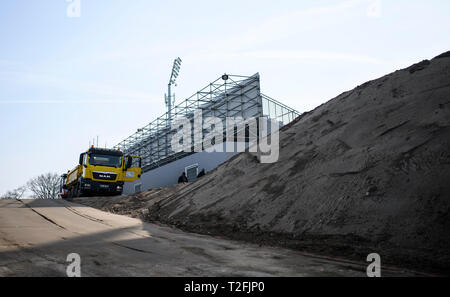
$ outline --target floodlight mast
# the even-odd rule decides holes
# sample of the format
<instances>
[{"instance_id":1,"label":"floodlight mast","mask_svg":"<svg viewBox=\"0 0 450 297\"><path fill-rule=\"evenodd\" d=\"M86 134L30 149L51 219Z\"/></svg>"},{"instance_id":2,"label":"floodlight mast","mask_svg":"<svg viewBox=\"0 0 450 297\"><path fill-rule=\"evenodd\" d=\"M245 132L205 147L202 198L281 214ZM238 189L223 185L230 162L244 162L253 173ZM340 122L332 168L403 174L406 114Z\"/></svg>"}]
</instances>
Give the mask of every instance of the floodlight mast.
<instances>
[{"instance_id":1,"label":"floodlight mast","mask_svg":"<svg viewBox=\"0 0 450 297\"><path fill-rule=\"evenodd\" d=\"M169 128L171 125L171 120L172 116L171 113L172 105L176 104L175 103L175 99L173 95L172 97L171 90L171 86L173 85L177 86L176 84L176 80L179 74L180 69L182 60L179 57L174 60L171 76L168 85L168 93L165 97L165 102L167 107L168 113L167 111L168 122Z\"/></svg>"}]
</instances>

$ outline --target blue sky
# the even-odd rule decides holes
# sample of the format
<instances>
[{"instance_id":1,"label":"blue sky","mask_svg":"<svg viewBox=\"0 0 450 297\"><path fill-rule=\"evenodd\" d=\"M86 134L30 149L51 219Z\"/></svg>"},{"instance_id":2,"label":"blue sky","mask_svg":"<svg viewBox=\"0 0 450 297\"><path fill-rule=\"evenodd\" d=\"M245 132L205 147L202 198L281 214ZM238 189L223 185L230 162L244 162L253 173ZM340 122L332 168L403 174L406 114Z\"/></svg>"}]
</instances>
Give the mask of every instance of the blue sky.
<instances>
[{"instance_id":1,"label":"blue sky","mask_svg":"<svg viewBox=\"0 0 450 297\"><path fill-rule=\"evenodd\" d=\"M75 18L67 17L67 7L71 4L63 0L9 0L0 2L0 131L2 139L0 153L4 160L0 183L0 194L23 184L30 178L45 172L64 172L74 167L80 153L88 148L89 140L99 135L101 145L113 146L164 112L164 97L173 59L180 56L183 62L175 93L178 101L189 96L225 72L233 74L250 75L260 72L263 93L301 111L307 111L360 84L424 59L428 59L450 49L450 1L386 0L244 1L215 1L81 0L81 16Z\"/></svg>"}]
</instances>

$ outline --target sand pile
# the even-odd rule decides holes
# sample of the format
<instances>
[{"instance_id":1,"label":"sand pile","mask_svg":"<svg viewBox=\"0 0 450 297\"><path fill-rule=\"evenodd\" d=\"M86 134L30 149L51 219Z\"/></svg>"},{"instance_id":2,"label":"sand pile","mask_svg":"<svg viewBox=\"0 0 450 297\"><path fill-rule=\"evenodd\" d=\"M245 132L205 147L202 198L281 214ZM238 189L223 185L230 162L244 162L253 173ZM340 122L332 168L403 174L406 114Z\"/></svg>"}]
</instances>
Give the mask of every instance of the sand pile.
<instances>
[{"instance_id":1,"label":"sand pile","mask_svg":"<svg viewBox=\"0 0 450 297\"><path fill-rule=\"evenodd\" d=\"M246 152L236 156L193 184L155 190L135 196L117 198L122 205L116 211L124 213L132 207L135 215L142 215L146 220L166 223L196 232L211 233L268 244L277 244L316 252L362 259L369 252L379 252L386 262L435 270L449 270L450 264L450 54L446 53L430 61L425 61L360 86L335 98L311 112L304 114L280 133L280 160L273 164L260 164L254 155ZM106 206L114 207L113 203L106 201Z\"/></svg>"}]
</instances>

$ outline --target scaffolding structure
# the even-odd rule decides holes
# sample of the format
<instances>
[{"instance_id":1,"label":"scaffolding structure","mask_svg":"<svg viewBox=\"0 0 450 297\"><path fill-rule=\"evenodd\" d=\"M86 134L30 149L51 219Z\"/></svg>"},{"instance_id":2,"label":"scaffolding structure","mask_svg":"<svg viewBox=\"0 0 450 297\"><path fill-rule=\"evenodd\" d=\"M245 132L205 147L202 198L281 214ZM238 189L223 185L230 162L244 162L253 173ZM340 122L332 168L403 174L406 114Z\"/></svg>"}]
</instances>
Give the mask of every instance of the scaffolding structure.
<instances>
[{"instance_id":1,"label":"scaffolding structure","mask_svg":"<svg viewBox=\"0 0 450 297\"><path fill-rule=\"evenodd\" d=\"M221 119L241 117L245 120L251 118L267 117L278 122L282 126L289 123L299 116L298 112L291 108L260 92L260 78L258 73L252 76L229 75L225 74L180 103L167 112L136 132L131 136L119 143L115 148L119 148L127 154L141 156L143 173L189 155L194 152L173 152L171 148L171 138L176 131L172 130L171 123L181 116L193 120L195 110L201 110L204 118L209 117L216 117Z\"/></svg>"}]
</instances>

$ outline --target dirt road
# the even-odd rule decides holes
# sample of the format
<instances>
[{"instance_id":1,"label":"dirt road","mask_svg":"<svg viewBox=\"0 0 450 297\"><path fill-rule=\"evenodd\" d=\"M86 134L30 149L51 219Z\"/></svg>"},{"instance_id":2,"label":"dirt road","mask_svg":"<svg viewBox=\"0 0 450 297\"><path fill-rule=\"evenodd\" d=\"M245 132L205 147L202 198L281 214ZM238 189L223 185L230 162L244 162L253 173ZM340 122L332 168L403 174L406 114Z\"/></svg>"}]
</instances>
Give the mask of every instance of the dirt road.
<instances>
[{"instance_id":1,"label":"dirt road","mask_svg":"<svg viewBox=\"0 0 450 297\"><path fill-rule=\"evenodd\" d=\"M288 250L271 248L231 241L218 238L187 233L169 228L141 222L140 220L108 213L88 207L59 200L0 200L0 276L65 276L68 263L66 259L69 253L78 253L81 258L81 276L365 276L365 265L314 257ZM414 274L412 272L383 270L383 276L401 276Z\"/></svg>"}]
</instances>

